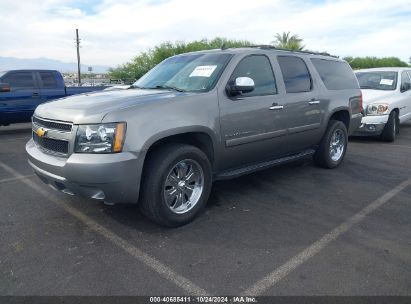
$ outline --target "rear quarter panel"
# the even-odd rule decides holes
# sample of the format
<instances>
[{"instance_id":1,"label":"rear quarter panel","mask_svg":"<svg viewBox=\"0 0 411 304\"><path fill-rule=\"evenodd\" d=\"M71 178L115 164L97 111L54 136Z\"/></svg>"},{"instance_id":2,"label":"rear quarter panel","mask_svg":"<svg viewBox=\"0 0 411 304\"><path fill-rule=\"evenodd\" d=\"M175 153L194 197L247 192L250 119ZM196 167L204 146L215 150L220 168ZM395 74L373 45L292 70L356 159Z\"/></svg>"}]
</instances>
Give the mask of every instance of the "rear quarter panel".
<instances>
[{"instance_id":1,"label":"rear quarter panel","mask_svg":"<svg viewBox=\"0 0 411 304\"><path fill-rule=\"evenodd\" d=\"M309 65L312 75L315 75L317 82L319 99L322 105L322 117L323 117L321 125L322 134L324 134L328 126L329 121L333 114L339 111L348 111L350 118L348 133L351 134L360 126L362 117L360 105L360 101L361 91L359 87L354 89L332 90L327 89L322 80L318 72L310 60L308 58L307 62ZM315 55L310 58L317 58Z\"/></svg>"}]
</instances>

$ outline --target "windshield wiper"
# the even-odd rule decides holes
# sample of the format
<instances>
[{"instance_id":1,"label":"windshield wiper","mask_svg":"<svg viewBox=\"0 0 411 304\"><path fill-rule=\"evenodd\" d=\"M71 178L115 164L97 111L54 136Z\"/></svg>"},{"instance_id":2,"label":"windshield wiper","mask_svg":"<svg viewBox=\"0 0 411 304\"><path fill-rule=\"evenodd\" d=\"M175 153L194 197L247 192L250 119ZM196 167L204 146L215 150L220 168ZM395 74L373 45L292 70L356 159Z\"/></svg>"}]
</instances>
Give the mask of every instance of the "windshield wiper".
<instances>
[{"instance_id":1,"label":"windshield wiper","mask_svg":"<svg viewBox=\"0 0 411 304\"><path fill-rule=\"evenodd\" d=\"M127 89L142 89L144 88L139 86L133 85L132 85Z\"/></svg>"},{"instance_id":2,"label":"windshield wiper","mask_svg":"<svg viewBox=\"0 0 411 304\"><path fill-rule=\"evenodd\" d=\"M159 85L157 86L153 87L155 88L149 88L152 89L169 89L174 90L180 92L186 92L186 90L176 87L172 86L164 85Z\"/></svg>"},{"instance_id":3,"label":"windshield wiper","mask_svg":"<svg viewBox=\"0 0 411 304\"><path fill-rule=\"evenodd\" d=\"M174 90L180 92L186 92L186 90L176 87L172 86L162 85L158 85L154 87L144 87L133 85L132 85L128 88L131 89L142 89L146 90L163 89L169 89Z\"/></svg>"}]
</instances>

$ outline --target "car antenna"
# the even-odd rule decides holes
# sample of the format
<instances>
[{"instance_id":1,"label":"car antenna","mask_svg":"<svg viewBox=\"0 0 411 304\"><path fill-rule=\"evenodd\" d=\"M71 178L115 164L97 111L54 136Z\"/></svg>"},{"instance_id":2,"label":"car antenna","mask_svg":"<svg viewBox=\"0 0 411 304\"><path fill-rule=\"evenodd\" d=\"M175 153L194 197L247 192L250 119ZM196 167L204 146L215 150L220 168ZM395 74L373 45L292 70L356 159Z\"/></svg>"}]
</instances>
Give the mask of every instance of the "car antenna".
<instances>
[{"instance_id":1,"label":"car antenna","mask_svg":"<svg viewBox=\"0 0 411 304\"><path fill-rule=\"evenodd\" d=\"M223 50L227 49L226 43L224 40L221 45L221 50Z\"/></svg>"}]
</instances>

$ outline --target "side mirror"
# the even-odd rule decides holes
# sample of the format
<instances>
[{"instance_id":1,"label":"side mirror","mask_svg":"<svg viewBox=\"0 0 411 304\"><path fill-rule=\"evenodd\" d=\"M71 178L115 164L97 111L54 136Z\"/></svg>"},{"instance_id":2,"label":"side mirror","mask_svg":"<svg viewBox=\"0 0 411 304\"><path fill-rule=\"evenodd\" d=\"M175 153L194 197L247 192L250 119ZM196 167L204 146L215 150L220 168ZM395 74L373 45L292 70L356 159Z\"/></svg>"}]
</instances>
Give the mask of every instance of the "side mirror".
<instances>
[{"instance_id":1,"label":"side mirror","mask_svg":"<svg viewBox=\"0 0 411 304\"><path fill-rule=\"evenodd\" d=\"M239 94L242 93L248 93L254 90L255 88L255 84L253 79L248 77L239 77L235 79L234 83L228 86L228 91L230 96L234 96Z\"/></svg>"},{"instance_id":2,"label":"side mirror","mask_svg":"<svg viewBox=\"0 0 411 304\"><path fill-rule=\"evenodd\" d=\"M0 83L0 92L10 92L11 90L10 85L7 83Z\"/></svg>"},{"instance_id":3,"label":"side mirror","mask_svg":"<svg viewBox=\"0 0 411 304\"><path fill-rule=\"evenodd\" d=\"M403 92L407 91L411 89L411 83L406 83L402 84L401 88L401 92Z\"/></svg>"}]
</instances>

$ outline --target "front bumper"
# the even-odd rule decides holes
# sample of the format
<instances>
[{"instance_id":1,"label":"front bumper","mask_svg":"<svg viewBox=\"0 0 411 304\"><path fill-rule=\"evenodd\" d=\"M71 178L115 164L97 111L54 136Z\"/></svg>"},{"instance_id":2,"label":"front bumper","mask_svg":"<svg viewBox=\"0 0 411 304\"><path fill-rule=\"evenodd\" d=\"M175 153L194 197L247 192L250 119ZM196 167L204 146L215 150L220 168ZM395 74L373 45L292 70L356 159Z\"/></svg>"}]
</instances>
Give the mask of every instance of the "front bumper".
<instances>
[{"instance_id":1,"label":"front bumper","mask_svg":"<svg viewBox=\"0 0 411 304\"><path fill-rule=\"evenodd\" d=\"M388 120L389 115L378 115L376 116L364 116L361 121L361 124L358 129L354 131L353 136L376 136L381 134Z\"/></svg>"},{"instance_id":2,"label":"front bumper","mask_svg":"<svg viewBox=\"0 0 411 304\"><path fill-rule=\"evenodd\" d=\"M26 150L29 156L29 163L41 180L55 190L71 195L78 195L87 198L94 199L110 203L137 203L139 195L139 188L143 162L135 153L127 152L111 154L85 154L75 153L66 158L48 154L39 149L32 139L26 145Z\"/></svg>"}]
</instances>

